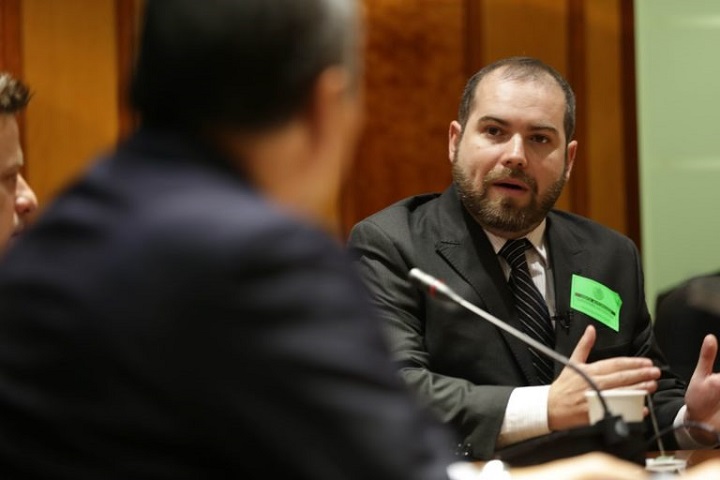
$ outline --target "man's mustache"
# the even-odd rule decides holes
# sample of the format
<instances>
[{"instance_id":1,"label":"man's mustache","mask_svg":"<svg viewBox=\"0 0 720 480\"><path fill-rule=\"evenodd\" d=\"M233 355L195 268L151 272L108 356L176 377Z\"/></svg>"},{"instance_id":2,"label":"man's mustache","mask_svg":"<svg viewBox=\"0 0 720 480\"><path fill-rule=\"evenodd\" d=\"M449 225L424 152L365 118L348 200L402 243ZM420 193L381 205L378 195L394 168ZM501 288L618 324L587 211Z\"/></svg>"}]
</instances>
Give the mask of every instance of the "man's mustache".
<instances>
[{"instance_id":1,"label":"man's mustache","mask_svg":"<svg viewBox=\"0 0 720 480\"><path fill-rule=\"evenodd\" d=\"M522 170L514 169L504 167L500 170L490 172L485 176L484 181L485 186L508 179L518 180L526 184L533 193L537 193L538 191L535 179Z\"/></svg>"}]
</instances>

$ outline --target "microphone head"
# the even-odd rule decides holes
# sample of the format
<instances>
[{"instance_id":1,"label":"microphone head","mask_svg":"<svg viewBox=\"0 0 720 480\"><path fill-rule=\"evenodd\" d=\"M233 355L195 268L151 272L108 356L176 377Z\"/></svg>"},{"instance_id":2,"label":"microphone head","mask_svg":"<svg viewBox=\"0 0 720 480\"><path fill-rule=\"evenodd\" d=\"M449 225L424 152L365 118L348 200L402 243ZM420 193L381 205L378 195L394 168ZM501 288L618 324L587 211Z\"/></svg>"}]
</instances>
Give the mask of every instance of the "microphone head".
<instances>
[{"instance_id":1,"label":"microphone head","mask_svg":"<svg viewBox=\"0 0 720 480\"><path fill-rule=\"evenodd\" d=\"M410 269L407 276L417 284L421 286L430 286L432 282L433 278L429 275L425 273L417 267L413 267L415 268Z\"/></svg>"}]
</instances>

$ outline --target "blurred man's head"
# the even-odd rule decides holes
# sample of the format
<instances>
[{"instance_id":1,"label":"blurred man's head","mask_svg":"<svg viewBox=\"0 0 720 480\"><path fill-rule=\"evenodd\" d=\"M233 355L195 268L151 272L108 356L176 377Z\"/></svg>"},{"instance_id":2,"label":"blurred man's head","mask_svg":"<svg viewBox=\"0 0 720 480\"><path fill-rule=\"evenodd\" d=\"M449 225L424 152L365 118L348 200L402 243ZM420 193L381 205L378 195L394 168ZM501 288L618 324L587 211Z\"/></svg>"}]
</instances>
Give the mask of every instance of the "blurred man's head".
<instances>
[{"instance_id":1,"label":"blurred man's head","mask_svg":"<svg viewBox=\"0 0 720 480\"><path fill-rule=\"evenodd\" d=\"M336 193L353 151L361 120L360 69L360 24L357 0L215 0L211 3L192 0L148 0L131 97L146 126L212 138L232 153L248 176L272 197L301 211L317 215Z\"/></svg>"},{"instance_id":2,"label":"blurred man's head","mask_svg":"<svg viewBox=\"0 0 720 480\"><path fill-rule=\"evenodd\" d=\"M0 73L0 251L4 250L10 238L23 230L30 216L37 207L37 200L34 193L21 175L21 171L23 164L23 155L21 147L17 121L15 115L27 105L30 95L28 88L21 82L6 73Z\"/></svg>"}]
</instances>

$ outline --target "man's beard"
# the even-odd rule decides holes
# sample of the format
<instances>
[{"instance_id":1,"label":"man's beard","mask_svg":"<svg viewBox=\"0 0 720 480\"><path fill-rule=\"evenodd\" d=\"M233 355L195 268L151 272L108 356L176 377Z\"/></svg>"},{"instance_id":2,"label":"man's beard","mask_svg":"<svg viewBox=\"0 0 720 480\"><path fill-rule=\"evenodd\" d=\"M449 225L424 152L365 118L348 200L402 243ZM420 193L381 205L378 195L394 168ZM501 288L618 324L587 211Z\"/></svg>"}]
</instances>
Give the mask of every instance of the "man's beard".
<instances>
[{"instance_id":1,"label":"man's beard","mask_svg":"<svg viewBox=\"0 0 720 480\"><path fill-rule=\"evenodd\" d=\"M542 196L538 196L537 181L521 170L516 170L505 168L498 172L490 172L484 177L481 191L476 189L471 178L468 177L459 165L456 153L456 158L452 168L453 179L465 207L480 225L490 230L508 233L526 233L540 223L555 204L561 193L566 181L567 162L562 174L548 189ZM494 182L507 178L513 178L523 182L529 187L531 196L529 204L523 207L517 206L514 198L489 199L488 192Z\"/></svg>"}]
</instances>

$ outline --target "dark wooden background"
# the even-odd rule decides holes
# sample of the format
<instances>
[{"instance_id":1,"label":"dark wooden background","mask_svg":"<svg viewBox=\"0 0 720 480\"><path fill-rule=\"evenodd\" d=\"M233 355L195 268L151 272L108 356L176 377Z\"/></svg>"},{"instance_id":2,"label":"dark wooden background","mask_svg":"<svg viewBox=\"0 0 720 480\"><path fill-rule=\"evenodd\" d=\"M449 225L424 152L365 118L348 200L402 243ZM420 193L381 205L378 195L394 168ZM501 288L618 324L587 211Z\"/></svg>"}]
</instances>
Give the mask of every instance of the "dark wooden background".
<instances>
[{"instance_id":1,"label":"dark wooden background","mask_svg":"<svg viewBox=\"0 0 720 480\"><path fill-rule=\"evenodd\" d=\"M530 55L542 58L567 76L578 95L578 138L580 147L571 180L558 206L585 215L640 241L638 196L633 27L633 2L621 0L363 0L367 21L367 122L356 163L337 207L339 235L343 236L356 221L407 195L443 190L451 180L447 151L447 132L466 79L482 65L507 55ZM124 92L135 46L134 42L142 0L0 0L0 67L24 78L37 92L22 120L27 175L44 205L94 156L111 146L131 129L134 121L124 104Z\"/></svg>"}]
</instances>

